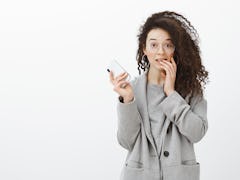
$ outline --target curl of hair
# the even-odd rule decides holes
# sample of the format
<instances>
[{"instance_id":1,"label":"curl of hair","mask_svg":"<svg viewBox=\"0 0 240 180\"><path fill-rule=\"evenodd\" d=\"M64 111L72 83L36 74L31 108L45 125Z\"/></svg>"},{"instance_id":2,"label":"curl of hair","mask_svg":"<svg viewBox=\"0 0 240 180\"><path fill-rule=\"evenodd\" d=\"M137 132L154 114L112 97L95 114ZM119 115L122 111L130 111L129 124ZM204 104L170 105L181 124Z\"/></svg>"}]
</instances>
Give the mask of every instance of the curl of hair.
<instances>
[{"instance_id":1,"label":"curl of hair","mask_svg":"<svg viewBox=\"0 0 240 180\"><path fill-rule=\"evenodd\" d=\"M175 85L175 90L179 93L184 97L188 95L192 96L197 95L203 96L203 91L208 80L208 73L202 63L201 56L200 58L199 37L197 31L185 17L177 13L168 11L163 11L165 12L156 13L149 17L144 24L140 27L138 36L138 48L136 57L138 65L139 74L141 74L141 71L145 71L149 69L150 65L147 58L142 58L144 55L143 49L144 50L146 46L146 41L148 33L153 29L160 28L168 32L171 37L172 41L175 46L174 59L177 65L177 71Z\"/></svg>"}]
</instances>

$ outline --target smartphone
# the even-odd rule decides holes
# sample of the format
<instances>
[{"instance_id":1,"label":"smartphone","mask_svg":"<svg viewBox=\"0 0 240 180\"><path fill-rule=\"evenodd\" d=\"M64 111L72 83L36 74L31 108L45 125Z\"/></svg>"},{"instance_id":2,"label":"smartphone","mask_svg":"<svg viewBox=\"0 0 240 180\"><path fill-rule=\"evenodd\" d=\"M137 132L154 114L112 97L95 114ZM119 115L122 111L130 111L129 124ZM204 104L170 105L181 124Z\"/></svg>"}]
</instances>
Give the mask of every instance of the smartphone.
<instances>
[{"instance_id":1,"label":"smartphone","mask_svg":"<svg viewBox=\"0 0 240 180\"><path fill-rule=\"evenodd\" d=\"M113 76L115 77L121 74L122 73L126 72L128 75L126 79L126 81L130 81L131 79L131 77L129 73L115 60L114 60L112 61L111 61L107 69L108 72L112 71L113 72Z\"/></svg>"}]
</instances>

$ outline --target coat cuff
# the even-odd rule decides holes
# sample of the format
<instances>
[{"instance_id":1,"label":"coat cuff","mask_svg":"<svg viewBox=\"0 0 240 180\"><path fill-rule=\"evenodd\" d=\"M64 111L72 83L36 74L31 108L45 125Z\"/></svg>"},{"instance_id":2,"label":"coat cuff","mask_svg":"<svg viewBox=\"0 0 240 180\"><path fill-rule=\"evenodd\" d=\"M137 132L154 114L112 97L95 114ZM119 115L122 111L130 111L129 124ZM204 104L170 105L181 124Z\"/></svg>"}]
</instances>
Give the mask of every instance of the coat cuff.
<instances>
[{"instance_id":1,"label":"coat cuff","mask_svg":"<svg viewBox=\"0 0 240 180\"><path fill-rule=\"evenodd\" d=\"M182 105L186 106L186 105L190 107L189 105L181 95L176 91L175 91L168 96L160 103L160 107L162 110L166 115L169 119L171 121L175 123L175 118L177 114L179 111L179 107L184 106Z\"/></svg>"},{"instance_id":2,"label":"coat cuff","mask_svg":"<svg viewBox=\"0 0 240 180\"><path fill-rule=\"evenodd\" d=\"M120 121L128 121L129 118L130 120L131 118L132 122L127 122L130 123L136 123L134 122L140 123L139 116L139 115L136 102L135 97L134 98L131 102L127 103L118 102L117 106L118 112L118 114Z\"/></svg>"}]
</instances>

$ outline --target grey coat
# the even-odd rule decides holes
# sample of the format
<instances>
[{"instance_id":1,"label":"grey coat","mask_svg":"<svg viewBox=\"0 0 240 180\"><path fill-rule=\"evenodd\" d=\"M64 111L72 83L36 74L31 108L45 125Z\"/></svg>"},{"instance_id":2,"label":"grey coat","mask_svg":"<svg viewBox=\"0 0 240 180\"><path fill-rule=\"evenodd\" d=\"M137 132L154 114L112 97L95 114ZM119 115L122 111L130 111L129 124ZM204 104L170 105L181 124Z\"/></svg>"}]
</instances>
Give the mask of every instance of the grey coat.
<instances>
[{"instance_id":1,"label":"grey coat","mask_svg":"<svg viewBox=\"0 0 240 180\"><path fill-rule=\"evenodd\" d=\"M119 102L117 106L118 118L118 125L117 138L120 145L129 151L121 175L121 180L193 180L200 180L200 165L196 160L193 144L201 140L208 128L207 115L207 103L205 99L200 97L193 97L189 103L189 96L184 99L182 97L179 93L175 91L167 97L158 105L157 109L165 114L165 121L163 129L163 139L161 148L161 152L157 152L151 132L146 99L146 84L147 82L146 73L145 73L131 82L134 93L134 100L127 104Z\"/></svg>"}]
</instances>

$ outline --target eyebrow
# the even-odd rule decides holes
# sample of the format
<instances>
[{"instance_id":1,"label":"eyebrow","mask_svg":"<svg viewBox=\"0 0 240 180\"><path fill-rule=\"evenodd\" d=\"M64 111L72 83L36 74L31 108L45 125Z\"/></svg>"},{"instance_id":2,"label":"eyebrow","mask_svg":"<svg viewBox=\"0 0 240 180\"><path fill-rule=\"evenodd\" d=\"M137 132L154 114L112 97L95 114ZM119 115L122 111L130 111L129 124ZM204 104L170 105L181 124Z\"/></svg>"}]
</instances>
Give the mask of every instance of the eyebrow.
<instances>
[{"instance_id":1,"label":"eyebrow","mask_svg":"<svg viewBox=\"0 0 240 180\"><path fill-rule=\"evenodd\" d=\"M168 40L172 41L173 40L169 38L164 41L170 41ZM158 40L156 39L153 38L149 39L149 41L152 40Z\"/></svg>"}]
</instances>

